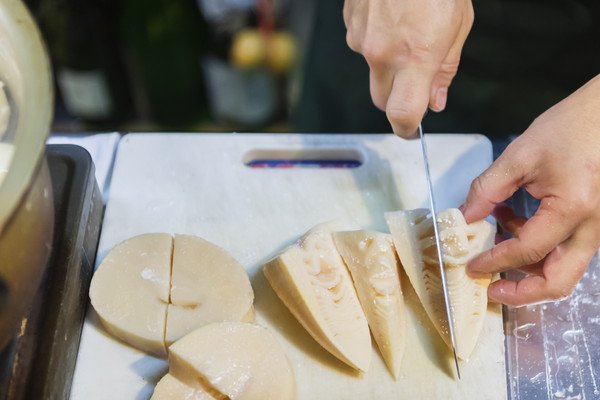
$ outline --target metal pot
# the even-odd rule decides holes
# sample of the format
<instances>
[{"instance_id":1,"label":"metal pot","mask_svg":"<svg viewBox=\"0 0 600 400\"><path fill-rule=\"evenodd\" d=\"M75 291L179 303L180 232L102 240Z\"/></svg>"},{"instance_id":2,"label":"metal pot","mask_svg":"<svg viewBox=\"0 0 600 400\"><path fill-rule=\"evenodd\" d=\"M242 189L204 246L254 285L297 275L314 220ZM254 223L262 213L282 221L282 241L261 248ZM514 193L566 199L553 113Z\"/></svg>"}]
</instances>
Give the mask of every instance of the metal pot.
<instances>
[{"instance_id":1,"label":"metal pot","mask_svg":"<svg viewBox=\"0 0 600 400\"><path fill-rule=\"evenodd\" d=\"M19 332L19 325L26 323L24 316L40 283L51 248L54 217L51 182L44 154L45 145L53 112L53 89L49 61L40 35L32 18L21 0L0 0L0 80L4 85L0 90L4 101L0 103L0 116L10 114L5 125L0 117L0 349Z\"/></svg>"}]
</instances>

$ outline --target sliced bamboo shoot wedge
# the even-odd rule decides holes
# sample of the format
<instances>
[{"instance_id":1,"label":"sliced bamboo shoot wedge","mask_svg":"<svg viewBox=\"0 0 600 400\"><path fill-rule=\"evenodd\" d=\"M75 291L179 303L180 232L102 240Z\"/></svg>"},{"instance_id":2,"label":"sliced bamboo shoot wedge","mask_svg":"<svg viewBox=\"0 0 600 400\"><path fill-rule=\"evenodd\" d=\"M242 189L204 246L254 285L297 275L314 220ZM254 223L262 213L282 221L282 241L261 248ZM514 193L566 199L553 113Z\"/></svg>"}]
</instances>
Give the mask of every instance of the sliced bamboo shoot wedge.
<instances>
[{"instance_id":1,"label":"sliced bamboo shoot wedge","mask_svg":"<svg viewBox=\"0 0 600 400\"><path fill-rule=\"evenodd\" d=\"M405 346L405 308L400 283L397 257L390 235L373 231L361 230L357 231L337 232L332 235L336 246L351 273L360 302L365 313L374 338L391 373L397 379L399 375L401 362Z\"/></svg>"},{"instance_id":2,"label":"sliced bamboo shoot wedge","mask_svg":"<svg viewBox=\"0 0 600 400\"><path fill-rule=\"evenodd\" d=\"M487 289L491 281L491 273L477 278L471 278L466 273L465 266L472 258L493 246L495 231L494 227L485 221L480 221L467 225L461 212L457 209L449 209L438 213L438 226L444 253L444 261L455 328L457 356L464 360L468 359L476 345L484 320L487 308ZM429 317L445 342L450 346L450 341L441 280L432 222L428 210L424 209L386 213L385 217L401 262L415 290Z\"/></svg>"},{"instance_id":3,"label":"sliced bamboo shoot wedge","mask_svg":"<svg viewBox=\"0 0 600 400\"><path fill-rule=\"evenodd\" d=\"M278 296L291 312L318 343L339 359L354 368L365 372L370 365L371 343L368 325L348 271L336 248L331 235L332 231L341 229L340 223L330 223L317 226L308 232L295 244L288 248L276 258L268 262L263 269L265 276Z\"/></svg>"}]
</instances>

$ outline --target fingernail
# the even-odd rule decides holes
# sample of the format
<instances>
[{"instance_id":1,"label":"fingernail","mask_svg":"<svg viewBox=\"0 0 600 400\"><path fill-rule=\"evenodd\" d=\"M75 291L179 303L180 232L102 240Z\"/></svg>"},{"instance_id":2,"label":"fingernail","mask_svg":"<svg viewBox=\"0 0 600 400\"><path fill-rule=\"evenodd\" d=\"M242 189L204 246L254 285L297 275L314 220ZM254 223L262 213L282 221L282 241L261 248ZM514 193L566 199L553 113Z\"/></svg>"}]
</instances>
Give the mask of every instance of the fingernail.
<instances>
[{"instance_id":1,"label":"fingernail","mask_svg":"<svg viewBox=\"0 0 600 400\"><path fill-rule=\"evenodd\" d=\"M488 297L488 301L495 303L501 303L497 295L497 288L493 285L491 285L488 289L488 294L487 292Z\"/></svg>"},{"instance_id":2,"label":"fingernail","mask_svg":"<svg viewBox=\"0 0 600 400\"><path fill-rule=\"evenodd\" d=\"M490 278L490 274L489 273L481 272L475 272L471 271L473 272L468 272L467 275L472 279L488 279Z\"/></svg>"},{"instance_id":3,"label":"fingernail","mask_svg":"<svg viewBox=\"0 0 600 400\"><path fill-rule=\"evenodd\" d=\"M437 89L435 100L435 103L433 111L439 112L444 110L446 106L448 89L444 87Z\"/></svg>"},{"instance_id":4,"label":"fingernail","mask_svg":"<svg viewBox=\"0 0 600 400\"><path fill-rule=\"evenodd\" d=\"M473 269L468 266L467 265L466 271L468 276L474 279L482 278L486 276L487 274L483 272L476 270Z\"/></svg>"}]
</instances>

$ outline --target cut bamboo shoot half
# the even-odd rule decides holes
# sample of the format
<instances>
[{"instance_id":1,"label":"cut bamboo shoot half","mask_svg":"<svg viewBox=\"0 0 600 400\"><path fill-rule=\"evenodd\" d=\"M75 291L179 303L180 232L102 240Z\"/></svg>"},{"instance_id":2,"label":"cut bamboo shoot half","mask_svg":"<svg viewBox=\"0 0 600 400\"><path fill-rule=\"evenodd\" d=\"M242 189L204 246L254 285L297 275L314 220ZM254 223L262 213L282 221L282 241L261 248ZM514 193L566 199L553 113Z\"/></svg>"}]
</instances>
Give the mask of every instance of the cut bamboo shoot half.
<instances>
[{"instance_id":1,"label":"cut bamboo shoot half","mask_svg":"<svg viewBox=\"0 0 600 400\"><path fill-rule=\"evenodd\" d=\"M252 322L254 318L253 307L254 294L247 274L239 262L223 249L199 237L188 235L175 235L172 267L170 301L168 306L165 341L167 346L199 327L215 322L234 321Z\"/></svg>"}]
</instances>

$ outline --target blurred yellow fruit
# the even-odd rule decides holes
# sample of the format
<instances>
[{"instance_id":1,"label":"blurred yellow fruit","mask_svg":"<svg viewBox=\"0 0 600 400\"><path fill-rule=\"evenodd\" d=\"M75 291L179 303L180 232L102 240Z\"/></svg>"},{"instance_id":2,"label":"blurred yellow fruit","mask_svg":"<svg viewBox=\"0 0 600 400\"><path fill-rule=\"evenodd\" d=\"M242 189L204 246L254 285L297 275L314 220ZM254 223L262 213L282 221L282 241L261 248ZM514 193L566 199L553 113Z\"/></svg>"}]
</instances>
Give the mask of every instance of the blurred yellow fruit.
<instances>
[{"instance_id":1,"label":"blurred yellow fruit","mask_svg":"<svg viewBox=\"0 0 600 400\"><path fill-rule=\"evenodd\" d=\"M286 32L275 32L268 37L266 57L267 65L276 72L281 73L287 72L294 66L297 55L296 43L292 35Z\"/></svg>"},{"instance_id":2,"label":"blurred yellow fruit","mask_svg":"<svg viewBox=\"0 0 600 400\"><path fill-rule=\"evenodd\" d=\"M243 69L248 69L255 68L264 63L266 54L266 46L264 37L257 29L244 29L235 36L231 49L231 62L237 67Z\"/></svg>"}]
</instances>

